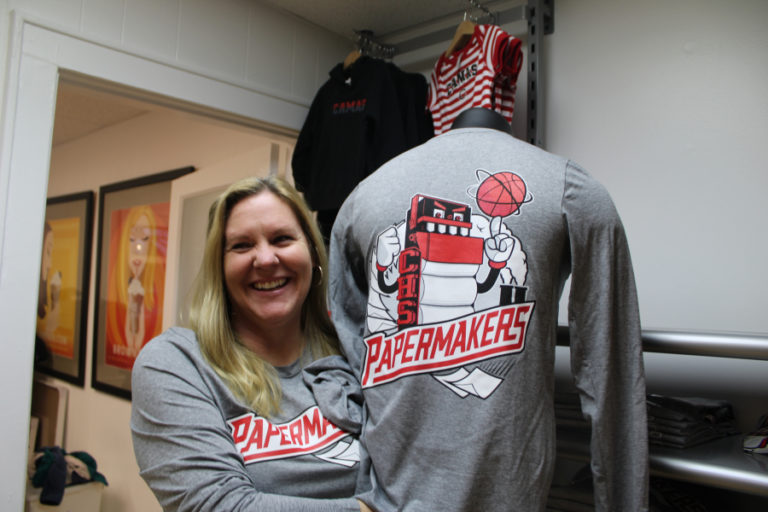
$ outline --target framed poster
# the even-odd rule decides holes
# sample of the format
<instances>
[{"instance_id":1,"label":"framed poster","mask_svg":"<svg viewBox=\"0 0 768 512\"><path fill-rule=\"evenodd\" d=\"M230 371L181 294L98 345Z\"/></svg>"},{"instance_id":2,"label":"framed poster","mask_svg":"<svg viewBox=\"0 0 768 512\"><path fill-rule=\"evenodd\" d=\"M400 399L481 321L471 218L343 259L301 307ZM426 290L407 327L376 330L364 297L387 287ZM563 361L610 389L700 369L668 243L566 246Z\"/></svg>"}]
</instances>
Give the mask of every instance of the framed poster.
<instances>
[{"instance_id":1,"label":"framed poster","mask_svg":"<svg viewBox=\"0 0 768 512\"><path fill-rule=\"evenodd\" d=\"M80 386L84 384L87 315L91 264L93 209L93 191L49 198L47 203L43 236L43 251L41 259L35 346L35 369L42 372Z\"/></svg>"},{"instance_id":2,"label":"framed poster","mask_svg":"<svg viewBox=\"0 0 768 512\"><path fill-rule=\"evenodd\" d=\"M162 324L169 218L171 181L192 171L191 166L100 187L99 196L99 236L97 248L96 292L92 377L92 387L125 398L131 399L131 372L135 359L143 345L162 331Z\"/></svg>"}]
</instances>

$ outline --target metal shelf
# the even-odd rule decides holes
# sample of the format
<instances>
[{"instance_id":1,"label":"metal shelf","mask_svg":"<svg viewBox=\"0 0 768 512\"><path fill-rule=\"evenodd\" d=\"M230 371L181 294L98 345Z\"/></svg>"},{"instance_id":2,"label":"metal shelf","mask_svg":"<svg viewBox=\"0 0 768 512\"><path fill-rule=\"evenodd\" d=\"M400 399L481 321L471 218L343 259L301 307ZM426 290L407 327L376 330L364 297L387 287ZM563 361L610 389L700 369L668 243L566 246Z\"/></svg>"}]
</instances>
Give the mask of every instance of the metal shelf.
<instances>
[{"instance_id":1,"label":"metal shelf","mask_svg":"<svg viewBox=\"0 0 768 512\"><path fill-rule=\"evenodd\" d=\"M683 481L760 496L768 496L768 456L743 452L740 434L719 439L686 449L678 449L649 445L649 462L651 475ZM580 461L589 461L589 430L585 428L564 427L559 426L557 430L557 448L559 456Z\"/></svg>"},{"instance_id":2,"label":"metal shelf","mask_svg":"<svg viewBox=\"0 0 768 512\"><path fill-rule=\"evenodd\" d=\"M649 444L649 467L651 475L761 496L768 496L768 456L745 453L742 449L742 435L735 435L685 449L667 448ZM644 331L642 335L643 351L648 352L768 361L768 336L752 335L740 333L704 333L673 331ZM559 425L557 432L558 455L566 458L589 461L589 452L590 440L588 428ZM557 336L557 345L569 346L569 332L567 327L559 326Z\"/></svg>"}]
</instances>

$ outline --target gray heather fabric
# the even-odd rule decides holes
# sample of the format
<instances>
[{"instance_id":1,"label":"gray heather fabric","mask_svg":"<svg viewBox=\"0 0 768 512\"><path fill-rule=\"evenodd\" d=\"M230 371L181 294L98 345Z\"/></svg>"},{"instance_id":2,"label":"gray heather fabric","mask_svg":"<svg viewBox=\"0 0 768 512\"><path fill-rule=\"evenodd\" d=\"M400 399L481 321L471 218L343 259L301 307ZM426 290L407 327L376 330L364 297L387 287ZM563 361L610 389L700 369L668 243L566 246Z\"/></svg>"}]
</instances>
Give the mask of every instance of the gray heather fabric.
<instances>
[{"instance_id":1,"label":"gray heather fabric","mask_svg":"<svg viewBox=\"0 0 768 512\"><path fill-rule=\"evenodd\" d=\"M484 511L544 511L555 459L554 360L559 299L567 276L572 275L570 302L571 364L585 413L592 422L592 457L597 511L646 511L648 470L645 391L637 300L628 246L620 219L606 190L575 164L496 131L482 128L463 128L447 132L391 160L360 184L346 201L334 226L331 242L330 289L331 310L347 359L363 387L366 419L361 439L370 461L373 489L361 497L380 512L395 510Z\"/></svg>"},{"instance_id":2,"label":"gray heather fabric","mask_svg":"<svg viewBox=\"0 0 768 512\"><path fill-rule=\"evenodd\" d=\"M359 436L364 420L362 390L359 383L347 361L341 356L335 355L319 359L306 366L303 371L303 377L306 384L312 391L316 401L326 417L333 423L346 431Z\"/></svg>"},{"instance_id":3,"label":"gray heather fabric","mask_svg":"<svg viewBox=\"0 0 768 512\"><path fill-rule=\"evenodd\" d=\"M133 397L131 423L135 454L143 477L165 510L284 511L359 511L354 495L358 468L357 441L325 420L318 411L310 391L302 382L301 367L310 361L307 355L289 367L277 368L284 393L281 414L269 422L257 416L234 397L223 382L202 357L194 333L188 329L172 328L151 341L142 349L135 363L132 376Z\"/></svg>"}]
</instances>

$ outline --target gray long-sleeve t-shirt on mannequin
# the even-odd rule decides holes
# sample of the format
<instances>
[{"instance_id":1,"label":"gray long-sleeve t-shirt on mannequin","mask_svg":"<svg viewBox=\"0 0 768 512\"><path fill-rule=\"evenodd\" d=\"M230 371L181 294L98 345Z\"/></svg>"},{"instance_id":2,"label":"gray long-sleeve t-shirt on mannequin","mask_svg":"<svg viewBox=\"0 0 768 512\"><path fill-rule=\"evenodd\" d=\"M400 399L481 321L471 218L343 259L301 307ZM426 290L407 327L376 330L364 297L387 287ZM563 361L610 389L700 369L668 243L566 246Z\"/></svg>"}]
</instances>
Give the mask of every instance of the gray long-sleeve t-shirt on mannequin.
<instances>
[{"instance_id":1,"label":"gray long-sleeve t-shirt on mannequin","mask_svg":"<svg viewBox=\"0 0 768 512\"><path fill-rule=\"evenodd\" d=\"M393 510L490 511L544 511L555 460L554 365L559 299L567 277L571 276L569 312L572 370L584 412L592 426L591 449L596 511L647 509L648 462L644 380L637 299L628 246L621 222L607 191L578 166L498 131L481 127L451 130L389 161L357 187L342 207L331 236L330 306L346 357L363 389L367 416L361 439L369 458L373 490L361 497L380 512Z\"/></svg>"},{"instance_id":2,"label":"gray long-sleeve t-shirt on mannequin","mask_svg":"<svg viewBox=\"0 0 768 512\"><path fill-rule=\"evenodd\" d=\"M225 384L202 356L194 333L188 329L172 328L151 341L143 348L135 362L132 377L133 398L131 424L135 452L141 474L165 510L280 511L332 512L337 511L360 511L357 502L353 497L359 466L357 442L352 436L329 423L318 410L312 395L302 381L301 368L309 363L308 352L295 364L277 369L283 391L280 414L268 419L259 416L235 398Z\"/></svg>"}]
</instances>

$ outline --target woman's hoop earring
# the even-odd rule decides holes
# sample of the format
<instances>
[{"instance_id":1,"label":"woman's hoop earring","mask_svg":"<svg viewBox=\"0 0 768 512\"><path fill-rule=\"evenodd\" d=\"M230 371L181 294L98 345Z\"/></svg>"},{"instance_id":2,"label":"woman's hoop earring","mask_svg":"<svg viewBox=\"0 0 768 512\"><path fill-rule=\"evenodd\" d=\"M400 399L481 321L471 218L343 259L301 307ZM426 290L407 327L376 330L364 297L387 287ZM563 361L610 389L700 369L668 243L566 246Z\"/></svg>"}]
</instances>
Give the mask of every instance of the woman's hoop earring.
<instances>
[{"instance_id":1,"label":"woman's hoop earring","mask_svg":"<svg viewBox=\"0 0 768 512\"><path fill-rule=\"evenodd\" d=\"M322 283L323 279L323 271L322 266L319 265L313 268L319 272L319 278L315 284L317 286L318 286Z\"/></svg>"}]
</instances>

